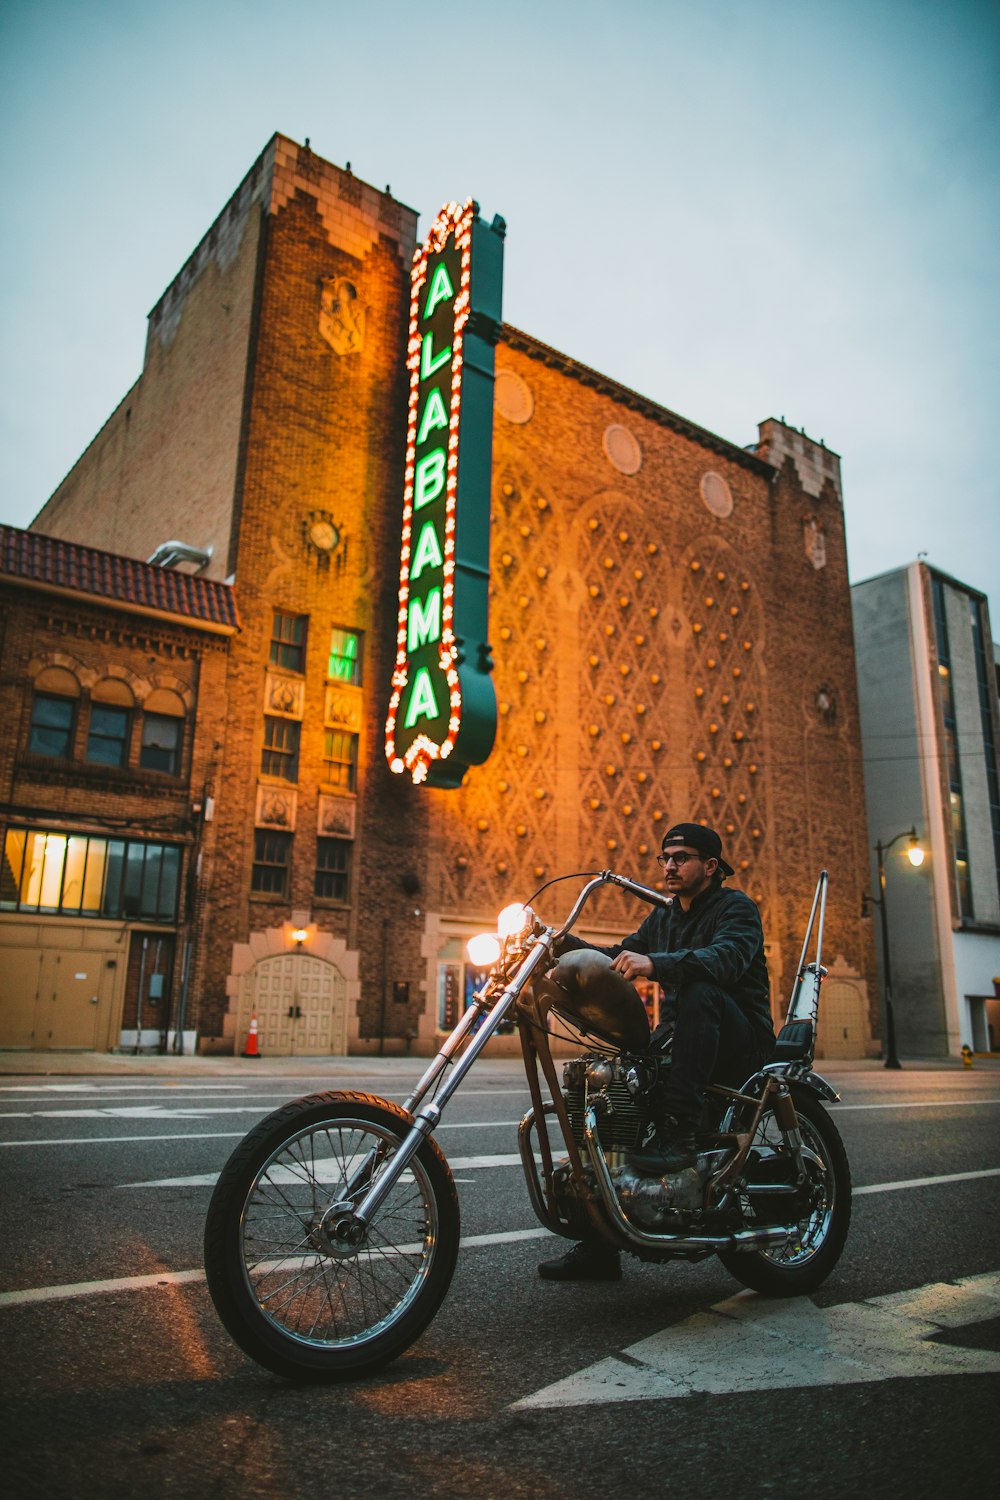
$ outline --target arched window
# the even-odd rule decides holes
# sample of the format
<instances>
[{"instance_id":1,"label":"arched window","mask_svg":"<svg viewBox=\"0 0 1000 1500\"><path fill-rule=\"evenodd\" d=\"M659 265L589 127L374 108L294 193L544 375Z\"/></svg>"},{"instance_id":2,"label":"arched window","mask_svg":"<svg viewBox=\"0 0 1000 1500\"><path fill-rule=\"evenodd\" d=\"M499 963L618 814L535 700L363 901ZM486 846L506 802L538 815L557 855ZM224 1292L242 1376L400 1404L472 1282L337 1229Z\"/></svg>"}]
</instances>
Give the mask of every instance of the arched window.
<instances>
[{"instance_id":1,"label":"arched window","mask_svg":"<svg viewBox=\"0 0 1000 1500\"><path fill-rule=\"evenodd\" d=\"M73 737L80 686L75 676L67 669L53 666L45 669L35 679L29 742L30 753L69 759L72 752Z\"/></svg>"},{"instance_id":2,"label":"arched window","mask_svg":"<svg viewBox=\"0 0 1000 1500\"><path fill-rule=\"evenodd\" d=\"M126 683L116 678L105 678L96 685L91 694L91 708L86 756L88 761L115 767L127 766L130 732L134 701L131 691Z\"/></svg>"},{"instance_id":3,"label":"arched window","mask_svg":"<svg viewBox=\"0 0 1000 1500\"><path fill-rule=\"evenodd\" d=\"M180 772L185 710L183 702L177 694L167 689L156 689L146 700L144 706L139 766L177 776Z\"/></svg>"}]
</instances>

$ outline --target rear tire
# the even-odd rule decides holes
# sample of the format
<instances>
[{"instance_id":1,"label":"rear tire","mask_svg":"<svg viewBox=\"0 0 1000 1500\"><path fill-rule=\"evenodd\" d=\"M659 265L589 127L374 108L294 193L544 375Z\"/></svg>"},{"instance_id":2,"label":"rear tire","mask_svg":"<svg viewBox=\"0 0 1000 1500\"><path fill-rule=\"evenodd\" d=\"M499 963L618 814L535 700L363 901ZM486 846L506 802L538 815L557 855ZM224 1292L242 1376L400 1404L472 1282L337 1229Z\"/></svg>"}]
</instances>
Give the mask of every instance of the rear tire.
<instances>
[{"instance_id":1,"label":"rear tire","mask_svg":"<svg viewBox=\"0 0 1000 1500\"><path fill-rule=\"evenodd\" d=\"M443 1300L455 1269L460 1231L458 1199L449 1167L435 1141L425 1141L374 1217L362 1243L353 1249L332 1239L325 1216L334 1203L357 1203L410 1130L413 1118L397 1106L368 1094L329 1092L297 1100L264 1119L237 1147L218 1180L208 1211L204 1242L206 1275L212 1300L226 1329L246 1354L267 1368L291 1379L315 1381L367 1374L400 1355L423 1332Z\"/></svg>"},{"instance_id":2,"label":"rear tire","mask_svg":"<svg viewBox=\"0 0 1000 1500\"><path fill-rule=\"evenodd\" d=\"M838 1129L822 1105L809 1094L795 1089L794 1096L809 1177L807 1187L793 1198L746 1195L743 1200L745 1227L752 1228L758 1223L790 1223L794 1213L786 1215L782 1207L788 1203L798 1208L797 1232L786 1242L760 1251L720 1251L720 1260L739 1282L767 1296L786 1297L807 1294L817 1289L834 1268L845 1246L851 1215L851 1180L848 1159ZM757 1160L748 1172L748 1183L794 1183L794 1167L772 1111L764 1114L751 1149Z\"/></svg>"}]
</instances>

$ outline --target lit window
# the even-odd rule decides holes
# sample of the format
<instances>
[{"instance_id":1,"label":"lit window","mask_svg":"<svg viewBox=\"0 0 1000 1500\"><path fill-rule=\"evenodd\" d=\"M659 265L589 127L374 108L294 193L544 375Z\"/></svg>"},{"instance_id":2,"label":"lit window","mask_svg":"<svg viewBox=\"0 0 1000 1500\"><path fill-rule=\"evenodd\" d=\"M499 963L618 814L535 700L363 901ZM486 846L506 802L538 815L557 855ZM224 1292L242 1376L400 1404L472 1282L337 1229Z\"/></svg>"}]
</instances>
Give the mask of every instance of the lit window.
<instances>
[{"instance_id":1,"label":"lit window","mask_svg":"<svg viewBox=\"0 0 1000 1500\"><path fill-rule=\"evenodd\" d=\"M130 711L126 708L93 702L91 708L86 757L88 761L120 768L127 763L130 720Z\"/></svg>"},{"instance_id":2,"label":"lit window","mask_svg":"<svg viewBox=\"0 0 1000 1500\"><path fill-rule=\"evenodd\" d=\"M271 664L294 672L303 673L305 664L306 616L291 614L276 610L273 613L272 634L269 657Z\"/></svg>"},{"instance_id":3,"label":"lit window","mask_svg":"<svg viewBox=\"0 0 1000 1500\"><path fill-rule=\"evenodd\" d=\"M68 758L71 752L75 707L74 700L36 692L33 704L29 748L32 753L64 758Z\"/></svg>"},{"instance_id":4,"label":"lit window","mask_svg":"<svg viewBox=\"0 0 1000 1500\"><path fill-rule=\"evenodd\" d=\"M352 844L347 840L320 837L317 841L317 857L314 892L317 898L341 902L348 902Z\"/></svg>"},{"instance_id":5,"label":"lit window","mask_svg":"<svg viewBox=\"0 0 1000 1500\"><path fill-rule=\"evenodd\" d=\"M270 716L265 716L265 729L261 763L262 774L295 783L298 777L298 763L300 728L299 722Z\"/></svg>"},{"instance_id":6,"label":"lit window","mask_svg":"<svg viewBox=\"0 0 1000 1500\"><path fill-rule=\"evenodd\" d=\"M127 916L167 922L176 920L180 876L181 852L176 846L35 830L7 830L0 883L0 910L41 911L73 916L88 914L116 920Z\"/></svg>"},{"instance_id":7,"label":"lit window","mask_svg":"<svg viewBox=\"0 0 1000 1500\"><path fill-rule=\"evenodd\" d=\"M282 897L287 896L291 859L292 834L265 830L256 830L255 837L251 888L254 892Z\"/></svg>"},{"instance_id":8,"label":"lit window","mask_svg":"<svg viewBox=\"0 0 1000 1500\"><path fill-rule=\"evenodd\" d=\"M327 785L335 786L352 792L356 790L357 772L358 735L345 731L327 729L324 735L324 778Z\"/></svg>"},{"instance_id":9,"label":"lit window","mask_svg":"<svg viewBox=\"0 0 1000 1500\"><path fill-rule=\"evenodd\" d=\"M360 638L356 633L334 627L331 633L331 641L328 665L328 679L361 685L361 665Z\"/></svg>"}]
</instances>

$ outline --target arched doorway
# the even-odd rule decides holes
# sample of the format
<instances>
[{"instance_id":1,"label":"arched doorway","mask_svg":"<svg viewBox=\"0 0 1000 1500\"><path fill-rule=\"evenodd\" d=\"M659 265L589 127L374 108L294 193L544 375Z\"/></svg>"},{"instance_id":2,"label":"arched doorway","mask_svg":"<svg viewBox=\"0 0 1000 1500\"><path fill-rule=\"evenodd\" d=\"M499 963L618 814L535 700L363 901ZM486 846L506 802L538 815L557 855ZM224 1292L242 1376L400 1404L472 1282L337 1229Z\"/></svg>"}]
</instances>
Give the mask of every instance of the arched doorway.
<instances>
[{"instance_id":1,"label":"arched doorway","mask_svg":"<svg viewBox=\"0 0 1000 1500\"><path fill-rule=\"evenodd\" d=\"M242 1050L252 1014L256 1010L260 1052L265 1056L319 1056L347 1054L347 980L335 965L300 952L288 952L259 960L242 977L238 1050Z\"/></svg>"}]
</instances>

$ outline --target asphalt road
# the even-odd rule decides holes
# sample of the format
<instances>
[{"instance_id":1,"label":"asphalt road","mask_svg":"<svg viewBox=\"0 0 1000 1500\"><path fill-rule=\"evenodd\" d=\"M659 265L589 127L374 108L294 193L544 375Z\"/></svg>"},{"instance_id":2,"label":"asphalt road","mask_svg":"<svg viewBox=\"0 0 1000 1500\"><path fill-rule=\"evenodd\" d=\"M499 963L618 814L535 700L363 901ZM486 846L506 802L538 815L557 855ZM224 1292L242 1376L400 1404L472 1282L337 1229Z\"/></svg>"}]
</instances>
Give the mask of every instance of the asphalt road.
<instances>
[{"instance_id":1,"label":"asphalt road","mask_svg":"<svg viewBox=\"0 0 1000 1500\"><path fill-rule=\"evenodd\" d=\"M656 1268L629 1259L620 1285L555 1286L536 1277L536 1261L563 1247L534 1222L518 1166L477 1166L482 1155L513 1156L527 1092L515 1063L482 1061L451 1104L438 1138L447 1155L467 1163L457 1170L464 1244L448 1299L420 1342L382 1374L354 1384L297 1388L247 1361L219 1325L200 1274L202 1229L212 1180L244 1131L282 1101L317 1088L356 1087L401 1100L421 1065L410 1059L298 1075L240 1061L210 1077L183 1067L146 1076L0 1077L0 1228L3 1246L0 1315L5 1492L17 1500L35 1496L322 1497L552 1497L774 1495L962 1496L996 1491L1000 1382L1000 1070L825 1069L843 1096L832 1110L848 1148L857 1192L851 1234L841 1263L814 1298L774 1303L744 1292L716 1260Z\"/></svg>"}]
</instances>

